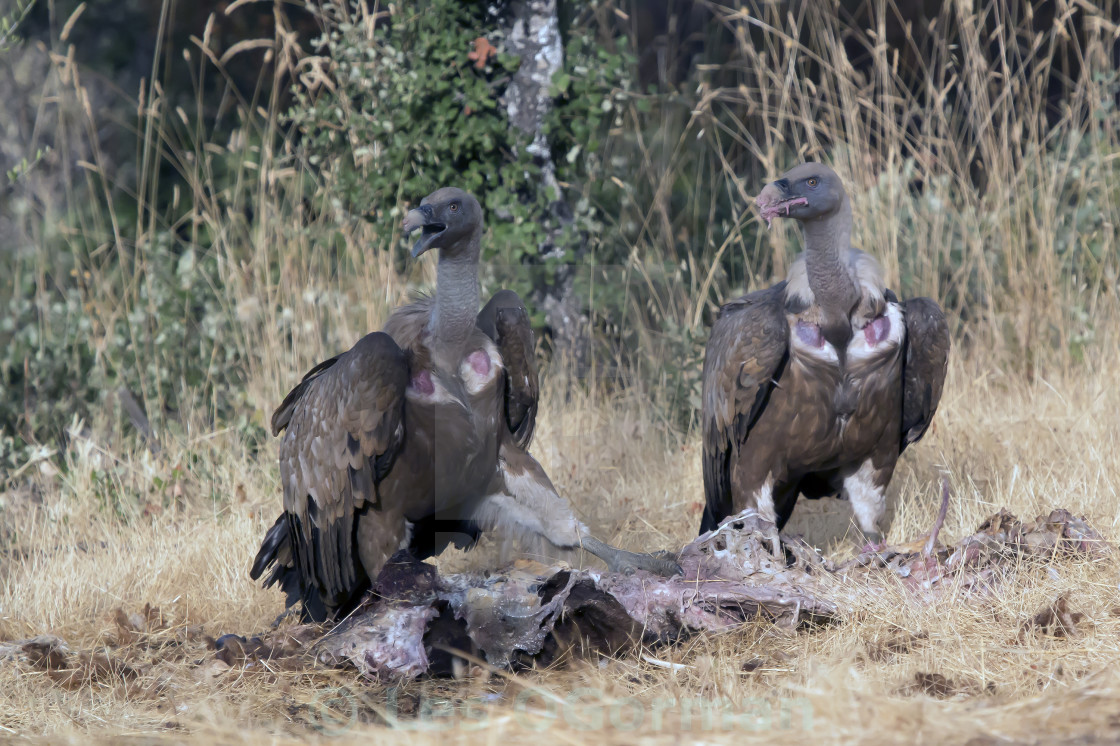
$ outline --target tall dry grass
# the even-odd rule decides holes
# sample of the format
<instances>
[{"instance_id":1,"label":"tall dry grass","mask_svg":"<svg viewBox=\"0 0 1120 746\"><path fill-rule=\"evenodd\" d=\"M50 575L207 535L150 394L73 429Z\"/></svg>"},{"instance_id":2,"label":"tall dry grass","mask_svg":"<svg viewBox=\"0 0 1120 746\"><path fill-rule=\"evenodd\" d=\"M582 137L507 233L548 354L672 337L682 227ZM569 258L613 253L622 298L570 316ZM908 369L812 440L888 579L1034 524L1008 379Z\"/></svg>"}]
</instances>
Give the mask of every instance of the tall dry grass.
<instances>
[{"instance_id":1,"label":"tall dry grass","mask_svg":"<svg viewBox=\"0 0 1120 746\"><path fill-rule=\"evenodd\" d=\"M1117 35L1114 3L1065 5L1049 30L1031 34L1024 3L943 3L933 27L960 29L956 43L909 28L901 48L887 46L885 25L901 13L890 0L871 3L872 29L843 27L830 4L706 3L732 39L706 56L695 90L681 91L651 119L632 106L627 124L639 128L633 178L649 196L636 218L644 228L632 253L635 262L674 255L682 229L702 226L687 237L690 249L673 279L648 283L654 314L635 312L633 319L669 319L695 330L714 305L783 275L801 245L796 228L780 223L770 232L742 230L756 220L749 196L801 159L830 163L851 187L856 224L852 240L881 259L892 287L939 298L950 312L958 339L999 363L1030 374L1035 364L1068 366L1085 341L1098 338L1111 348L1117 272L1117 152L1120 123L1116 110L1117 74L1112 61ZM1068 72L1067 52L1080 65L1080 75L1062 79L1066 96L1056 102L1047 81ZM733 223L715 221L718 197L726 198L735 214ZM857 72L846 50L853 47L871 63ZM727 276L724 267L737 257L747 273ZM693 185L693 196L678 193L681 182ZM627 140L615 152L632 153ZM646 346L658 349L656 333Z\"/></svg>"},{"instance_id":2,"label":"tall dry grass","mask_svg":"<svg viewBox=\"0 0 1120 746\"><path fill-rule=\"evenodd\" d=\"M934 742L963 742L982 730L1008 742L1029 742L1046 731L1084 737L1117 731L1119 573L1114 564L1065 561L1021 568L991 604L925 606L892 591L837 627L793 634L758 624L728 635L690 639L650 654L678 666L668 669L635 655L558 670L404 687L403 730L384 727L387 689L344 672L227 670L213 664L202 640L173 643L177 630L201 623L207 634L260 631L280 612L281 598L250 583L246 566L280 505L274 445L261 448L208 419L213 403L197 398L185 409L183 428L161 433L160 451L77 426L63 453L44 455L4 481L5 544L0 562L0 639L55 633L77 648L93 649L113 639L112 612L156 604L174 619L172 631L131 655L144 664L138 682L104 679L70 691L14 661L0 663L0 730L73 742L119 734L241 742L331 740L323 725L353 739L526 741L533 739L670 742L768 740L799 729L740 717L759 701L777 714L785 701L808 707L814 741L872 743L905 733ZM841 51L840 30L818 4L791 18L762 3L751 10L716 8L739 42L718 78L685 112L665 107L653 123L635 108L614 149L637 148L634 179L650 197L636 208L643 227L625 271L648 279L649 300L628 317L644 337L642 366L657 368L674 348L651 319L699 332L712 303L780 276L797 249L798 238L786 227L764 234L769 259L736 278L720 270L731 255L757 256L741 229L754 219L747 197L762 185L743 178L745 160L773 176L802 156L828 160L852 187L859 244L881 259L892 283L947 300L958 342L936 427L904 459L892 488L898 508L890 539L910 538L926 530L934 513L936 476L947 471L956 495L944 533L959 538L1002 505L1027 518L1059 505L1086 514L1115 541L1120 503L1120 343L1116 330L1118 124L1106 62L1117 32L1104 12L1080 3L1078 11L1098 19L1081 49L1085 70L1056 122L1047 119L1041 84L1068 16L1036 47L1032 74L988 67L981 18L998 6L949 5L964 32L960 47L931 51L927 87L916 93L900 81L888 48L869 42L874 74L857 80ZM83 154L65 199L90 206L77 230L98 249L78 257L98 288L88 310L106 328L143 302L152 244L167 220L158 201L161 173L172 167L190 189L193 206L177 235L218 257L223 311L235 319L224 342L245 361L246 407L261 421L301 372L381 323L388 311L433 276L426 264L398 273L385 250L398 236L374 236L362 221L300 208L317 184L278 125L278 90L231 102L240 124L230 138L214 142L206 123L170 106L155 83L138 92L137 208L127 231L105 197L116 186L97 148ZM702 501L698 439L667 425L656 391L568 386L559 365L547 375L536 453L587 522L629 547L670 546L691 538ZM734 221L691 236L686 271L674 278L644 275L647 258L673 256L680 226L710 214L711 203L670 201L674 184L690 172L738 205ZM62 142L101 125L83 93L83 75L59 44L51 82ZM1073 640L1018 634L1021 622L1062 591L1090 621ZM298 50L281 34L271 42L275 82L306 72ZM422 707L477 699L481 719L452 716L425 732ZM206 31L188 53L200 76L223 75L223 51L210 50ZM798 27L811 25L826 43L811 79ZM719 704L712 727L680 721L685 700ZM549 709L579 689L604 707L601 727L583 705ZM914 690L917 673L938 673L953 683L941 694ZM609 721L620 708L638 708L643 722L634 732ZM1090 217L1071 218L1084 203L1094 206L1104 226L1089 236ZM359 699L357 709L323 698L341 687ZM978 158L987 177L981 193L969 178ZM28 223L31 238L47 245L46 226ZM1008 49L1013 28L1001 26L994 39ZM916 132L897 125L913 113L922 123ZM147 326L136 325L132 344L143 347ZM142 391L149 408L161 401L161 391ZM884 656L881 646L916 635Z\"/></svg>"}]
</instances>

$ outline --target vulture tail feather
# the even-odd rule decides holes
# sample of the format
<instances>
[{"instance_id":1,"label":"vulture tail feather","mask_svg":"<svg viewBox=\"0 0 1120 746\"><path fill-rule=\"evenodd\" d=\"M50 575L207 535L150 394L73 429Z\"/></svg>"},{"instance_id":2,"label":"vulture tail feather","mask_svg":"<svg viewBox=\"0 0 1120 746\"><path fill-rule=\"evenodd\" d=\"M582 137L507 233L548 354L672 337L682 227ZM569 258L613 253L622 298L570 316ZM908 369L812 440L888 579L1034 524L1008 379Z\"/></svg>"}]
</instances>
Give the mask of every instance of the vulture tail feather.
<instances>
[{"instance_id":1,"label":"vulture tail feather","mask_svg":"<svg viewBox=\"0 0 1120 746\"><path fill-rule=\"evenodd\" d=\"M305 621L322 622L327 619L328 612L317 592L308 593L298 566L298 559L295 564L283 561L284 554L294 545L290 543L291 527L287 514L282 514L267 533L250 571L250 578L257 581L271 567L271 571L263 582L263 587L269 588L277 584L285 596L285 608L293 607L297 602L302 602L301 620Z\"/></svg>"},{"instance_id":2,"label":"vulture tail feather","mask_svg":"<svg viewBox=\"0 0 1120 746\"><path fill-rule=\"evenodd\" d=\"M288 539L288 523L286 514L282 514L268 531L256 556L250 572L250 578L255 581L259 579L266 569L277 561L278 555L283 545ZM274 576L266 580L265 587L271 586L275 581Z\"/></svg>"}]
</instances>

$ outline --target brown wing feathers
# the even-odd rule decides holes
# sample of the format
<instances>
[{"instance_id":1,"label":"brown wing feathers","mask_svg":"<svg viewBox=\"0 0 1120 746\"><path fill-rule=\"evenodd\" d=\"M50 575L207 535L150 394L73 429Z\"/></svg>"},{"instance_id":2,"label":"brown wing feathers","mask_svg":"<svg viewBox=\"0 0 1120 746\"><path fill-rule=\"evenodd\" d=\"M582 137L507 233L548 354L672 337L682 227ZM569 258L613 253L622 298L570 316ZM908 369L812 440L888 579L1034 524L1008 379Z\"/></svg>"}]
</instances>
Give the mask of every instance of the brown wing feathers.
<instances>
[{"instance_id":1,"label":"brown wing feathers","mask_svg":"<svg viewBox=\"0 0 1120 746\"><path fill-rule=\"evenodd\" d=\"M921 439L929 426L942 394L951 342L948 324L943 312L936 302L928 298L919 297L903 302L907 332L906 350L903 360L903 418L900 443L901 449Z\"/></svg>"},{"instance_id":2,"label":"brown wing feathers","mask_svg":"<svg viewBox=\"0 0 1120 746\"><path fill-rule=\"evenodd\" d=\"M284 494L285 515L270 529L250 574L255 579L273 562L278 565L266 584L279 583L291 594L287 572L296 571L302 574L305 599L317 586L329 605L340 605L358 585L360 566L353 543L355 514L365 506L379 507L377 485L387 472L401 443L404 393L409 377L406 355L385 333L373 333L360 340L351 350L314 368L285 400L273 418L274 427L287 428L280 455ZM290 553L290 562L285 562L285 552Z\"/></svg>"},{"instance_id":3,"label":"brown wing feathers","mask_svg":"<svg viewBox=\"0 0 1120 746\"><path fill-rule=\"evenodd\" d=\"M788 357L789 333L784 310L785 282L770 288L754 292L723 307L713 327L706 353L703 374L703 473L707 505L701 528L702 532L716 528L720 519L731 512L732 499L731 472L732 456L743 443L762 411Z\"/></svg>"},{"instance_id":4,"label":"brown wing feathers","mask_svg":"<svg viewBox=\"0 0 1120 746\"><path fill-rule=\"evenodd\" d=\"M296 404L304 394L311 382L337 362L342 355L337 355L318 364L307 372L299 384L291 390L274 412L271 420L272 436L277 436L288 426Z\"/></svg>"},{"instance_id":5,"label":"brown wing feathers","mask_svg":"<svg viewBox=\"0 0 1120 746\"><path fill-rule=\"evenodd\" d=\"M532 439L539 397L538 376L536 366L533 334L527 310L519 297L512 291L502 290L495 294L478 315L477 325L497 346L505 368L505 408L506 423L518 446L526 450Z\"/></svg>"}]
</instances>

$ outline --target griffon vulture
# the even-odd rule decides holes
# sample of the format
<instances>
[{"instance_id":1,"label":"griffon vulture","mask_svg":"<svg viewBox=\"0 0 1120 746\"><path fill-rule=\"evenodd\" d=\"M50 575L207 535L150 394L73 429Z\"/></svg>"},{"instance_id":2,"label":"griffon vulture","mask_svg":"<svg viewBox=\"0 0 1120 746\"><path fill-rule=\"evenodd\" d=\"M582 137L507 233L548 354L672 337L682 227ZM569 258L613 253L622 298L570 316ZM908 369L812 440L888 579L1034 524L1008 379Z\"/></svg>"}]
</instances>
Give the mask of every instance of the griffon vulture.
<instances>
[{"instance_id":1,"label":"griffon vulture","mask_svg":"<svg viewBox=\"0 0 1120 746\"><path fill-rule=\"evenodd\" d=\"M532 335L526 310L516 293L501 290L479 313L478 265L484 214L477 200L461 190L446 187L431 194L404 218L404 234L421 231L411 256L439 249L436 294L394 311L382 331L366 335L348 351L315 366L284 400L271 419L274 436L284 432L279 455L285 510L267 533L250 572L254 580L271 567L265 586L280 583L290 606L300 599L305 619L337 618L354 608L386 562L397 550L406 549L418 558L433 556L450 544L469 545L484 528L543 538L560 548L584 547L617 571L644 569L661 573L680 571L670 558L621 551L592 538L527 449L533 433L539 393Z\"/></svg>"},{"instance_id":2,"label":"griffon vulture","mask_svg":"<svg viewBox=\"0 0 1120 746\"><path fill-rule=\"evenodd\" d=\"M825 165L806 162L765 187L755 201L764 220L788 216L801 224L806 249L790 268L786 281L727 303L720 310L706 348L702 395L703 475L707 501L700 532L716 528L724 518L751 506L781 527L788 521L799 493L812 499L839 494L851 502L856 522L871 544L878 543L887 487L901 451L924 435L941 397L950 344L947 322L936 301L920 297L902 303L885 287L877 260L850 245L851 204L839 177Z\"/></svg>"}]
</instances>

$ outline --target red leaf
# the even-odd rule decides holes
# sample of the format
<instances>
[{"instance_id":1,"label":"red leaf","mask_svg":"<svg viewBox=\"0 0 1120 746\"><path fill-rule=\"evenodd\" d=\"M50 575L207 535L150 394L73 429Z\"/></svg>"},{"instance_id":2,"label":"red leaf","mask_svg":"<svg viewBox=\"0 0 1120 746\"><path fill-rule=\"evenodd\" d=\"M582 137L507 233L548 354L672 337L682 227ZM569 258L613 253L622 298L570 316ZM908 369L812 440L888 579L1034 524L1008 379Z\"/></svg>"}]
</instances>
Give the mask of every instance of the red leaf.
<instances>
[{"instance_id":1,"label":"red leaf","mask_svg":"<svg viewBox=\"0 0 1120 746\"><path fill-rule=\"evenodd\" d=\"M468 54L468 59L472 60L476 69L483 70L486 66L490 58L496 55L498 50L484 37L480 36L474 40L474 50Z\"/></svg>"}]
</instances>

